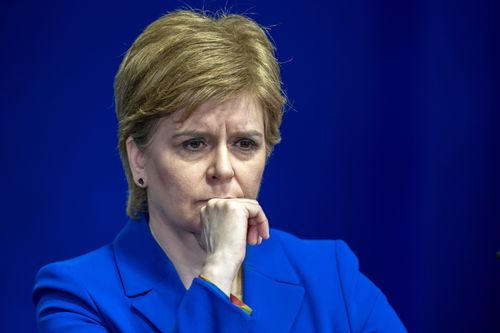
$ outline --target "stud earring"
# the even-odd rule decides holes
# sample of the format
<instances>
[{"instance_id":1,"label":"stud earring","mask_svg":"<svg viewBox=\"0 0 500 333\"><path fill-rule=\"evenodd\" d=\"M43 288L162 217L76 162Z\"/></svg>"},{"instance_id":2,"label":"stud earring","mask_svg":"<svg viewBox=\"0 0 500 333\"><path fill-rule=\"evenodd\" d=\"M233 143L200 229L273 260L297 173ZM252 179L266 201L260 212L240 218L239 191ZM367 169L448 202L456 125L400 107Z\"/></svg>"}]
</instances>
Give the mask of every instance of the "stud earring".
<instances>
[{"instance_id":1,"label":"stud earring","mask_svg":"<svg viewBox=\"0 0 500 333\"><path fill-rule=\"evenodd\" d=\"M144 182L143 178L139 178L138 181L139 184L142 188L144 186Z\"/></svg>"}]
</instances>

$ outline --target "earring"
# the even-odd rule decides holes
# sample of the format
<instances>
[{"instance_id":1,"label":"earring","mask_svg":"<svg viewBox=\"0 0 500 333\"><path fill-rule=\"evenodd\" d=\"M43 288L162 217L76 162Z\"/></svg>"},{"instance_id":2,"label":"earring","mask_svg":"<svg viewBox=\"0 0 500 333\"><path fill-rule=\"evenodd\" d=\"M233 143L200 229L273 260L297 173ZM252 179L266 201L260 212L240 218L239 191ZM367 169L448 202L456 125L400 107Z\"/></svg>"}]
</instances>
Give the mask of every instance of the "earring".
<instances>
[{"instance_id":1,"label":"earring","mask_svg":"<svg viewBox=\"0 0 500 333\"><path fill-rule=\"evenodd\" d=\"M142 188L144 186L144 182L143 178L139 178L138 181L139 184Z\"/></svg>"}]
</instances>

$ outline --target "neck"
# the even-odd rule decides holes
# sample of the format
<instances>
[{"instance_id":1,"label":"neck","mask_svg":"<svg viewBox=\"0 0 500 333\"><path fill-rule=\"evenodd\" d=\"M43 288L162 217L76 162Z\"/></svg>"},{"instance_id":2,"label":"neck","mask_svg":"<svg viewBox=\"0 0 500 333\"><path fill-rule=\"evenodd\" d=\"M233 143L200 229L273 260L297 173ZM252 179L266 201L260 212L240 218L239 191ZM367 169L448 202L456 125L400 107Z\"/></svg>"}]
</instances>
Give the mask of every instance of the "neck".
<instances>
[{"instance_id":1,"label":"neck","mask_svg":"<svg viewBox=\"0 0 500 333\"><path fill-rule=\"evenodd\" d=\"M206 253L199 244L195 234L185 231L180 231L170 227L170 224L166 223L153 214L150 214L149 227L154 238L174 265L179 277L186 289L190 287L192 280L200 274L205 261Z\"/></svg>"}]
</instances>

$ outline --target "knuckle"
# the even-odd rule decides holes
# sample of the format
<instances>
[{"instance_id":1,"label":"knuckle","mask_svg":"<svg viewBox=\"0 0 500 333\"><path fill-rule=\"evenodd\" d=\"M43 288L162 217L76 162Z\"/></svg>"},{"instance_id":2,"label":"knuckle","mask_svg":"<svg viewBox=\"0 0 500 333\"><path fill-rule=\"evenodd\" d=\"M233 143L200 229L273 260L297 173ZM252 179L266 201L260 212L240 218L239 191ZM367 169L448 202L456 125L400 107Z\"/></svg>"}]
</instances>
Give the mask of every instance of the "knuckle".
<instances>
[{"instance_id":1,"label":"knuckle","mask_svg":"<svg viewBox=\"0 0 500 333\"><path fill-rule=\"evenodd\" d=\"M219 199L215 198L211 198L213 199L209 199L207 202L207 206L209 207L213 207L216 204Z\"/></svg>"},{"instance_id":2,"label":"knuckle","mask_svg":"<svg viewBox=\"0 0 500 333\"><path fill-rule=\"evenodd\" d=\"M241 210L239 203L236 202L231 200L225 200L223 204L224 209L229 212L236 212L240 210Z\"/></svg>"}]
</instances>

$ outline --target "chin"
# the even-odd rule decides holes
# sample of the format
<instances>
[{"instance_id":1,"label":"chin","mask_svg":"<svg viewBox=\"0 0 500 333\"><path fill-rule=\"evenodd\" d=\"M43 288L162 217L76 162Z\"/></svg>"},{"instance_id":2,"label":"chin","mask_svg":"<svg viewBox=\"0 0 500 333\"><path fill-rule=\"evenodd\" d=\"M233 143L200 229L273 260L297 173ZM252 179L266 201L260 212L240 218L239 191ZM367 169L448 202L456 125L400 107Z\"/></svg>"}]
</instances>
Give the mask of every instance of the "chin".
<instances>
[{"instance_id":1,"label":"chin","mask_svg":"<svg viewBox=\"0 0 500 333\"><path fill-rule=\"evenodd\" d=\"M202 226L199 215L195 218L194 218L191 220L186 224L188 231L194 234L201 234L202 228Z\"/></svg>"},{"instance_id":2,"label":"chin","mask_svg":"<svg viewBox=\"0 0 500 333\"><path fill-rule=\"evenodd\" d=\"M195 235L201 235L202 228L201 225L199 225L190 229L191 233Z\"/></svg>"}]
</instances>

